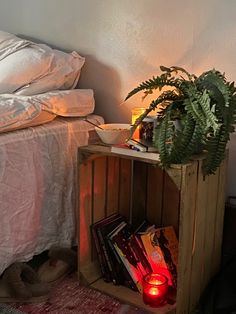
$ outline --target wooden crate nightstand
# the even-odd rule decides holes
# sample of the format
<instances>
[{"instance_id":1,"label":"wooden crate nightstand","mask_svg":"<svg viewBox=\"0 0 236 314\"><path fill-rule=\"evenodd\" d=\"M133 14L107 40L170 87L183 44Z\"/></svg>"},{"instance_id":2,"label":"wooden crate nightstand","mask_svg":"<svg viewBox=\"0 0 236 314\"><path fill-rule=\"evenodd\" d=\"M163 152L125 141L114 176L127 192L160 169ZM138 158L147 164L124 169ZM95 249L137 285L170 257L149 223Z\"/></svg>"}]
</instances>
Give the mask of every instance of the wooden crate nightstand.
<instances>
[{"instance_id":1,"label":"wooden crate nightstand","mask_svg":"<svg viewBox=\"0 0 236 314\"><path fill-rule=\"evenodd\" d=\"M197 158L186 164L180 165L174 165L167 171L163 171L156 160L144 160L140 158L125 156L116 153L112 153L109 147L97 145L91 145L78 149L78 200L77 213L78 235L78 271L82 281L91 286L126 302L145 308L154 313L164 313L189 314L194 309L202 292L211 278L218 270L220 265L225 196L226 160L222 163L216 174L203 178L201 171L202 158ZM90 225L95 222L115 212L120 212L135 223L144 217L158 226L173 226L179 239L179 247L177 291L177 301L175 306L166 306L156 309L148 307L143 304L141 295L127 288L106 283L101 279L94 246L90 232Z\"/></svg>"}]
</instances>

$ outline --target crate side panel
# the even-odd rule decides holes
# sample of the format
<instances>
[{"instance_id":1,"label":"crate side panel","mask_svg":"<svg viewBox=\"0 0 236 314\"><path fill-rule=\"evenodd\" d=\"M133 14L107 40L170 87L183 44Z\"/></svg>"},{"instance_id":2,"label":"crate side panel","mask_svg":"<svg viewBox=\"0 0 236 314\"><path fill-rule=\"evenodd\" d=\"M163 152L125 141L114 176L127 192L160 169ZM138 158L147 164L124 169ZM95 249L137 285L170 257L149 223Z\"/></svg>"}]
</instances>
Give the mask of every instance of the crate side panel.
<instances>
[{"instance_id":1,"label":"crate side panel","mask_svg":"<svg viewBox=\"0 0 236 314\"><path fill-rule=\"evenodd\" d=\"M133 166L133 193L132 191L133 199L132 206L130 215L132 224L133 224L136 229L145 218L146 216L146 212L147 190L147 164L138 161L134 161Z\"/></svg>"},{"instance_id":2,"label":"crate side panel","mask_svg":"<svg viewBox=\"0 0 236 314\"><path fill-rule=\"evenodd\" d=\"M206 227L207 229L206 221L206 217L208 194L208 188L207 190L208 182L208 177L204 178L202 174L201 175L202 160L199 161L199 166L197 186L197 195L195 211L194 218L194 230L193 237L192 258L191 271L190 286L189 291L191 291L189 308L194 308L200 297L202 290L201 278L203 278L204 274L204 246Z\"/></svg>"},{"instance_id":3,"label":"crate side panel","mask_svg":"<svg viewBox=\"0 0 236 314\"><path fill-rule=\"evenodd\" d=\"M162 218L162 226L166 226L170 225L173 226L175 231L178 237L179 231L179 218L180 196L180 191L177 186L176 183L168 173L169 172L164 172L163 191L163 197ZM181 177L181 168L179 169L174 169L175 175L175 177ZM172 174L173 176L173 172L172 170Z\"/></svg>"},{"instance_id":4,"label":"crate side panel","mask_svg":"<svg viewBox=\"0 0 236 314\"><path fill-rule=\"evenodd\" d=\"M93 187L93 195L94 193L93 199L94 197L93 211L92 216L93 214L93 222L96 222L106 216L106 207L105 209L106 201L106 186L107 164L107 158L105 157L99 157L94 160L93 173L94 180Z\"/></svg>"},{"instance_id":5,"label":"crate side panel","mask_svg":"<svg viewBox=\"0 0 236 314\"><path fill-rule=\"evenodd\" d=\"M119 213L129 219L130 206L131 188L131 177L132 161L128 159L122 158L120 160L119 170L120 168L119 175L119 202L118 200L119 206Z\"/></svg>"},{"instance_id":6,"label":"crate side panel","mask_svg":"<svg viewBox=\"0 0 236 314\"><path fill-rule=\"evenodd\" d=\"M180 207L179 232L179 249L178 268L177 291L177 305L176 314L189 314L189 298L191 291L189 291L189 286L191 274L191 261L193 240L194 220L194 215L196 203L197 180L198 162L194 161L190 164L182 166L182 181Z\"/></svg>"},{"instance_id":7,"label":"crate side panel","mask_svg":"<svg viewBox=\"0 0 236 314\"><path fill-rule=\"evenodd\" d=\"M218 191L217 193L218 197L217 202L217 207L215 227L215 235L213 253L214 264L213 265L213 271L216 273L219 269L219 267L221 263L222 245L223 234L224 216L225 209L226 187L226 176L227 172L228 156L226 156L225 160L222 162L219 170Z\"/></svg>"},{"instance_id":8,"label":"crate side panel","mask_svg":"<svg viewBox=\"0 0 236 314\"><path fill-rule=\"evenodd\" d=\"M163 182L164 174L163 170L159 167L158 166L148 165L147 190L147 202L146 215L147 219L150 223L154 223L157 227L161 227L162 213L163 190Z\"/></svg>"},{"instance_id":9,"label":"crate side panel","mask_svg":"<svg viewBox=\"0 0 236 314\"><path fill-rule=\"evenodd\" d=\"M79 259L78 263L80 268L87 264L91 262L91 243L90 226L92 222L92 201L93 203L92 194L92 162L88 162L84 164L81 164L79 168L78 181L78 189L79 205L78 210L79 210L77 227L78 225L78 233Z\"/></svg>"},{"instance_id":10,"label":"crate side panel","mask_svg":"<svg viewBox=\"0 0 236 314\"><path fill-rule=\"evenodd\" d=\"M207 193L207 202L205 220L205 233L203 251L204 260L203 267L203 275L201 279L201 290L203 291L206 287L213 274L212 271L212 266L214 262L212 258L213 258L214 235L215 229L216 211L217 207L217 203L218 183L219 171L217 170L216 174L208 176Z\"/></svg>"},{"instance_id":11,"label":"crate side panel","mask_svg":"<svg viewBox=\"0 0 236 314\"><path fill-rule=\"evenodd\" d=\"M118 199L119 193L119 158L110 156L109 158L108 156L107 173L107 202L106 207L107 215L110 215L117 212L118 210L118 203L119 197Z\"/></svg>"}]
</instances>

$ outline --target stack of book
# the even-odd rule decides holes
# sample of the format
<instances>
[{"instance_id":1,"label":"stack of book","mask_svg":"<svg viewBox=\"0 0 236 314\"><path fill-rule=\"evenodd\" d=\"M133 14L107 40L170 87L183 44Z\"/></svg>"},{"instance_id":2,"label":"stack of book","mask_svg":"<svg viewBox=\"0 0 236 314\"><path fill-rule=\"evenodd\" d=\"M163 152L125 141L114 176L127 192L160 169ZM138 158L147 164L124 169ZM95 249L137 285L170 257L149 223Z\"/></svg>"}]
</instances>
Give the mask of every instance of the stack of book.
<instances>
[{"instance_id":1,"label":"stack of book","mask_svg":"<svg viewBox=\"0 0 236 314\"><path fill-rule=\"evenodd\" d=\"M142 280L145 275L152 272L162 272L168 277L170 286L176 287L176 278L178 243L173 227L157 228L145 221L140 225L138 229L134 230L124 217L118 214L114 214L91 225L91 230L95 245L103 278L107 282L112 282L116 285L124 285L136 291L142 292Z\"/></svg>"},{"instance_id":2,"label":"stack of book","mask_svg":"<svg viewBox=\"0 0 236 314\"><path fill-rule=\"evenodd\" d=\"M150 160L159 161L159 154L156 147L153 146L153 144L144 140L139 140L131 139L124 144L120 144L114 145L111 146L111 152L116 153L123 155L125 155L142 158L142 159L146 159Z\"/></svg>"}]
</instances>

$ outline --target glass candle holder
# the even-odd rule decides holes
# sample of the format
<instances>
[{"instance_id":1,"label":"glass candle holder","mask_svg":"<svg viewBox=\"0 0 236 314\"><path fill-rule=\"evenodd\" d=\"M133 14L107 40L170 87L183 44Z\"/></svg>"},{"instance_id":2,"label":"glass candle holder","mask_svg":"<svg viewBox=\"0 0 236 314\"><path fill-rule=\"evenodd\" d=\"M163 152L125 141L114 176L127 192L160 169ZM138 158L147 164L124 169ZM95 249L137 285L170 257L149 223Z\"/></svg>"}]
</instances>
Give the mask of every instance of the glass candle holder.
<instances>
[{"instance_id":1,"label":"glass candle holder","mask_svg":"<svg viewBox=\"0 0 236 314\"><path fill-rule=\"evenodd\" d=\"M166 298L168 290L168 279L165 275L156 273L150 273L152 274L147 274L143 279L143 299L144 303L152 307L159 307L165 304L166 302Z\"/></svg>"},{"instance_id":2,"label":"glass candle holder","mask_svg":"<svg viewBox=\"0 0 236 314\"><path fill-rule=\"evenodd\" d=\"M139 116L145 112L146 108L142 107L136 107L134 108L133 108L131 112L132 114L132 124L134 124L136 120ZM133 134L132 138L137 139L141 138L140 137L140 126L138 126Z\"/></svg>"},{"instance_id":3,"label":"glass candle holder","mask_svg":"<svg viewBox=\"0 0 236 314\"><path fill-rule=\"evenodd\" d=\"M139 133L140 137L140 139L150 143L150 145L153 141L153 136L155 127L156 129L157 123L157 117L155 116L146 116L148 117L144 118L140 125Z\"/></svg>"}]
</instances>

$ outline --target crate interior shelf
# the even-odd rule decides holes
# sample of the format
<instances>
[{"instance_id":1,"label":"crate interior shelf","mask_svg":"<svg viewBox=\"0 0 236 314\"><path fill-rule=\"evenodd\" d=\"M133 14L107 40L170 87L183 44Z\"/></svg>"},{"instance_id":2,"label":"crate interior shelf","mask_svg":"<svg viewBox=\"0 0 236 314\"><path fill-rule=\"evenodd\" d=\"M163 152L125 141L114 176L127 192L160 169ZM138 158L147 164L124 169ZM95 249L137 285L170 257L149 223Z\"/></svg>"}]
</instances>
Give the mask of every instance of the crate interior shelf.
<instances>
[{"instance_id":1,"label":"crate interior shelf","mask_svg":"<svg viewBox=\"0 0 236 314\"><path fill-rule=\"evenodd\" d=\"M91 145L78 149L78 202L77 206L78 244L78 271L82 282L124 301L147 309L142 300L141 295L129 289L104 282L99 271L96 252L90 232L91 224L105 217L117 212L124 216L136 226L145 218L159 227L166 226L174 226L179 242L178 253L177 300L175 306L166 306L156 309L148 307L149 312L161 314L167 313L186 314L191 313L198 301L200 296L210 279L218 270L220 265L225 196L226 160L221 165L216 174L204 178L201 173L202 157L197 157L186 164L174 165L164 172L158 165L158 161L132 156L126 156L111 152L110 147L99 145Z\"/></svg>"}]
</instances>

